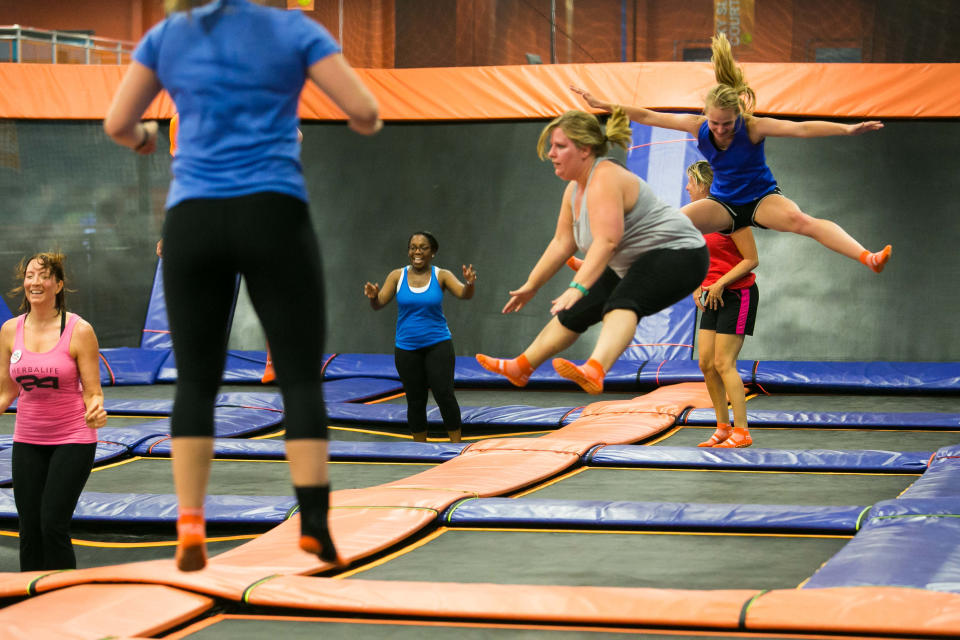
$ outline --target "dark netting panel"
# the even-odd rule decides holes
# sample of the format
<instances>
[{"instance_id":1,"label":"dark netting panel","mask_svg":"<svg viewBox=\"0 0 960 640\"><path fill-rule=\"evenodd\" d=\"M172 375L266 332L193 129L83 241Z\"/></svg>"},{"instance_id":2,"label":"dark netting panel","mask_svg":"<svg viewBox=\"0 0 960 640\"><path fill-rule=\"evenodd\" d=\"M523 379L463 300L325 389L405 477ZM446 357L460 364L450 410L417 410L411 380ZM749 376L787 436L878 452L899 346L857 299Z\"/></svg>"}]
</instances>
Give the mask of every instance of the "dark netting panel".
<instances>
[{"instance_id":1,"label":"dark netting panel","mask_svg":"<svg viewBox=\"0 0 960 640\"><path fill-rule=\"evenodd\" d=\"M0 283L5 294L14 284L13 271L20 258L42 250L59 249L67 255L68 286L76 292L67 296L68 308L92 322L102 347L138 346L156 266L155 245L160 236L164 200L169 183L170 156L162 152L144 158L116 145L104 134L101 122L60 122L0 120L0 248ZM4 297L12 312L16 312L20 301ZM165 129L161 134L160 150L167 144Z\"/></svg>"}]
</instances>

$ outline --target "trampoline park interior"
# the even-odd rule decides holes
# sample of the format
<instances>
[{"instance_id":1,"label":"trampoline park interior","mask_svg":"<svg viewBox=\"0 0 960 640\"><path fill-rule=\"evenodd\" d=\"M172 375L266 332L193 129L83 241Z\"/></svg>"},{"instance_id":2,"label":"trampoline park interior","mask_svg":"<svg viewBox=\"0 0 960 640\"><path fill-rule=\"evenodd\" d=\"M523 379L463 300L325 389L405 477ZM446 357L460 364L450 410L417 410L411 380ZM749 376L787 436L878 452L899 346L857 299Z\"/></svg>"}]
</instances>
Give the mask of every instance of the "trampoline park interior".
<instances>
[{"instance_id":1,"label":"trampoline park interior","mask_svg":"<svg viewBox=\"0 0 960 640\"><path fill-rule=\"evenodd\" d=\"M766 156L782 189L809 213L836 221L870 249L893 244L893 259L880 276L799 236L758 230L760 304L756 334L746 339L740 362L754 446L744 449L698 449L716 424L696 358L697 311L690 298L639 324L634 342L609 373L603 396L588 396L544 365L522 390L478 367L473 353L514 356L535 336L565 281L562 273L519 314L500 315L508 291L520 284L552 235L563 185L535 155L535 142L545 122L579 104L569 84L627 104L695 113L714 77L705 62L556 59L544 52L545 63L357 69L380 103L385 129L368 140L348 131L335 107L313 86L302 97L303 164L324 259L328 332L323 387L331 430L332 534L349 567L339 570L298 549L299 523L283 452L283 410L276 385L261 383L266 361L263 337L239 279L230 346L216 412L216 447L207 505L209 567L183 574L173 566L176 510L170 467L169 419L176 379L155 246L171 171L169 154L138 157L110 142L100 126L124 65L0 62L0 270L10 274L21 256L56 246L66 252L70 308L89 320L98 333L108 424L100 430L96 464L73 518L78 570L20 573L10 465L15 408L0 417L0 638L245 638L282 637L509 638L861 638L960 637L960 351L954 327L960 308L955 152L960 146L960 64L941 60L843 63L743 61L763 116L885 121L883 131L854 138L768 139ZM430 229L441 242L436 264L455 270L472 263L480 274L474 300L447 299L445 310L457 350L456 385L465 443L449 443L434 404L429 443L411 442L392 352L395 310L371 311L361 289L406 262L405 241L417 229ZM684 169L700 155L687 135L634 124L633 146L622 160L671 205L687 204ZM163 93L144 116L160 121L162 149L174 104ZM651 21L657 2L595 2L612 15L618 44L620 8L644 6ZM707 13L699 42L709 36L718 2L690 2ZM576 360L588 357L595 328L566 353ZM770 17L756 0L756 32ZM458 1L476 12L497 2ZM957 26L956 8L940 21Z\"/></svg>"}]
</instances>

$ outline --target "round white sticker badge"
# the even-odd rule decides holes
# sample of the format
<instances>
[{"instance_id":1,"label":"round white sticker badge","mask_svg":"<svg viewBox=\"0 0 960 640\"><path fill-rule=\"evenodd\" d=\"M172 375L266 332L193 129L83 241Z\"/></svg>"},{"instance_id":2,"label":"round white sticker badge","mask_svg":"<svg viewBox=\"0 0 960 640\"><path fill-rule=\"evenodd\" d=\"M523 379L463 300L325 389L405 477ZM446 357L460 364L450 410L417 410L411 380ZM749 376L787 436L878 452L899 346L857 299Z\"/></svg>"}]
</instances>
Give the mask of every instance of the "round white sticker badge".
<instances>
[{"instance_id":1,"label":"round white sticker badge","mask_svg":"<svg viewBox=\"0 0 960 640\"><path fill-rule=\"evenodd\" d=\"M10 363L13 364L17 363L21 358L23 353L19 350L14 350L11 355L10 359Z\"/></svg>"}]
</instances>

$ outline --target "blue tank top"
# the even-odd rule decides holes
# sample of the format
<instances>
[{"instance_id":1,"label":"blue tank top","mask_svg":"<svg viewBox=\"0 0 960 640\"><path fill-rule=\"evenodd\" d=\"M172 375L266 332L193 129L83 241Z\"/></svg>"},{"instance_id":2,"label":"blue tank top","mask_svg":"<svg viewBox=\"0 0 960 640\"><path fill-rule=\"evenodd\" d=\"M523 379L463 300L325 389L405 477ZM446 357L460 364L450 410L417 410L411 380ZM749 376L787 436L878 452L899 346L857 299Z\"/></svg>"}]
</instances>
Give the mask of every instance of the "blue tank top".
<instances>
[{"instance_id":1,"label":"blue tank top","mask_svg":"<svg viewBox=\"0 0 960 640\"><path fill-rule=\"evenodd\" d=\"M429 283L425 288L410 289L407 277L409 267L403 267L400 277L396 297L398 308L395 342L395 347L406 350L414 350L427 347L452 338L442 310L443 289L438 280L438 267L433 266Z\"/></svg>"},{"instance_id":2,"label":"blue tank top","mask_svg":"<svg viewBox=\"0 0 960 640\"><path fill-rule=\"evenodd\" d=\"M742 117L737 118L733 140L726 150L718 150L712 141L707 122L703 122L698 133L698 148L713 169L714 177L710 190L710 195L724 202L732 204L744 204L760 199L778 186L765 160L764 141L754 145L750 140L748 130Z\"/></svg>"}]
</instances>

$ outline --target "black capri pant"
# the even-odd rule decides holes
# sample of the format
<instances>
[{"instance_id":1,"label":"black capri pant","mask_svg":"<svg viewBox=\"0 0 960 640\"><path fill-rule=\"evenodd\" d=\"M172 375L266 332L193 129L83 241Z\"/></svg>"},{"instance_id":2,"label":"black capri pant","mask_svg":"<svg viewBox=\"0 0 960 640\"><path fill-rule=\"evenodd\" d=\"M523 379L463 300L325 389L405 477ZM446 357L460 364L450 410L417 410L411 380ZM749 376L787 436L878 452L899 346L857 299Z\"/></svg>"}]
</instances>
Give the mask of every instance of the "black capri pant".
<instances>
[{"instance_id":1,"label":"black capri pant","mask_svg":"<svg viewBox=\"0 0 960 640\"><path fill-rule=\"evenodd\" d=\"M609 266L584 297L569 309L560 312L557 317L561 325L577 333L582 333L595 324L602 321L605 314L614 309L626 309L634 311L639 319L656 313L674 304L693 292L703 281L709 267L709 251L705 245L695 249L657 249L641 254L621 279Z\"/></svg>"},{"instance_id":2,"label":"black capri pant","mask_svg":"<svg viewBox=\"0 0 960 640\"><path fill-rule=\"evenodd\" d=\"M222 376L238 274L244 276L250 297L267 338L284 403L284 425L288 439L327 438L326 414L321 391L321 370L325 328L322 273L319 249L306 202L288 195L266 192L233 198L185 200L168 210L164 226L163 263L164 290L177 367L177 387L170 428L173 436L213 436L214 403Z\"/></svg>"},{"instance_id":3,"label":"black capri pant","mask_svg":"<svg viewBox=\"0 0 960 640\"><path fill-rule=\"evenodd\" d=\"M441 414L445 428L449 432L461 430L461 412L454 393L454 376L455 356L452 340L446 340L436 344L414 350L395 348L395 364L406 394L408 423L413 434L428 432L426 411L428 388L432 392Z\"/></svg>"}]
</instances>

